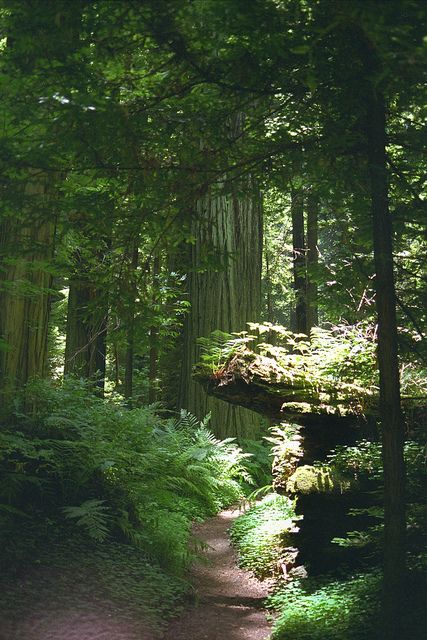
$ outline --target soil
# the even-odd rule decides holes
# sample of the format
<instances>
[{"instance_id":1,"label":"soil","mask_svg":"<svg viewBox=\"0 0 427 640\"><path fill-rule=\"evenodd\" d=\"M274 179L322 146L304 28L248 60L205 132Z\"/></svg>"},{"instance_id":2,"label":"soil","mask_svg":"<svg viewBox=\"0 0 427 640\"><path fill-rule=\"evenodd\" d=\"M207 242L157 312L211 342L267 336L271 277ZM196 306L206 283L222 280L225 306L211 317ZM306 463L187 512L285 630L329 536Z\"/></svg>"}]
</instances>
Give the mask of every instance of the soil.
<instances>
[{"instance_id":1,"label":"soil","mask_svg":"<svg viewBox=\"0 0 427 640\"><path fill-rule=\"evenodd\" d=\"M121 576L106 576L105 572L98 572L91 562L72 556L75 561L59 566L37 565L11 583L0 577L0 640L158 640L163 637L158 625L133 601L121 599L116 592L110 592L105 588ZM235 555L229 540L228 529L239 511L228 510L195 527L195 534L204 548L205 562L197 564L192 570L192 579L195 586L194 599L179 619L171 621L163 640L263 640L268 637L270 628L263 610L263 599L267 594L268 586L256 580L249 573L238 568Z\"/></svg>"},{"instance_id":2,"label":"soil","mask_svg":"<svg viewBox=\"0 0 427 640\"><path fill-rule=\"evenodd\" d=\"M264 640L270 636L270 627L263 609L263 601L268 593L268 583L258 581L248 572L238 568L235 552L231 546L227 530L239 512L234 510L227 510L198 526L195 531L198 538L207 545L206 563L196 565L191 572L195 589L195 603L179 619L172 622L165 636L165 640Z\"/></svg>"}]
</instances>

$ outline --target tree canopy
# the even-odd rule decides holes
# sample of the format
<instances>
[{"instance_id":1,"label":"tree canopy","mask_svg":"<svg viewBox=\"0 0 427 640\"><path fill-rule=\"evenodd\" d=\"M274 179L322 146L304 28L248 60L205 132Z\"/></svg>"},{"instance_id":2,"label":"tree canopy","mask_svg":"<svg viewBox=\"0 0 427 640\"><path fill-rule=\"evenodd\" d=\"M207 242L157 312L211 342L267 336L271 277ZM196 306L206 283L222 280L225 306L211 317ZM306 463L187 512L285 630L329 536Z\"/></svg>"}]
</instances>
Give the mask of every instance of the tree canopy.
<instances>
[{"instance_id":1,"label":"tree canopy","mask_svg":"<svg viewBox=\"0 0 427 640\"><path fill-rule=\"evenodd\" d=\"M402 636L401 605L406 573L406 536L405 441L415 433L417 442L425 442L426 294L426 162L425 155L427 12L424 0L36 0L3 0L0 9L1 164L0 255L0 412L6 452L0 460L8 480L18 474L26 488L16 498L0 495L0 508L26 510L40 473L51 491L62 468L55 443L49 455L39 451L49 421L33 390L39 385L45 407L53 403L56 428L60 401L49 392L75 396L78 416L85 412L81 394L90 397L90 420L98 426L101 465L87 457L88 484L70 495L87 506L80 512L65 497L49 503L52 513L59 508L70 518L89 518L101 539L111 516L124 535L148 548L154 541L140 540L143 509L124 470L130 452L109 427L100 427L102 411L118 411L133 440L137 414L148 404L153 427L135 447L154 456L160 431L177 444L167 429L169 413L190 412L180 443L190 457L219 455L203 421L209 412L215 437L259 441L267 430L267 418L295 424L330 424L336 445L351 446L337 435L339 420L376 422L381 441L384 520L384 632L387 639ZM81 441L84 450L95 441L82 422L65 439ZM205 485L209 507L194 510L205 515L224 502ZM233 497L234 476L245 471L223 469L225 493ZM132 458L131 474L149 473ZM187 529L194 511L181 504ZM170 482L177 488L185 463ZM108 460L117 445L120 462ZM110 490L128 497L111 499ZM12 424L20 440L13 445Z\"/></svg>"}]
</instances>

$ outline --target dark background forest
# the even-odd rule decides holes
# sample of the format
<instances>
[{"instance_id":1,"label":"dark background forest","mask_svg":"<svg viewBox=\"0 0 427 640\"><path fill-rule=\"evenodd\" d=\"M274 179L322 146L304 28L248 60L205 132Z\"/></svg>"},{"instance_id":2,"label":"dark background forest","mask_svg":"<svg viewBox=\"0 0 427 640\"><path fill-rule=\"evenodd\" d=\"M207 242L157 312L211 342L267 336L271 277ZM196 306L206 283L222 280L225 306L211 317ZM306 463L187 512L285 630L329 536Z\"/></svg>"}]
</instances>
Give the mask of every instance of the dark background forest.
<instances>
[{"instance_id":1,"label":"dark background forest","mask_svg":"<svg viewBox=\"0 0 427 640\"><path fill-rule=\"evenodd\" d=\"M0 7L1 172L0 253L0 565L4 574L5 611L19 619L35 593L17 595L19 576L35 563L56 567L93 565L112 595L141 610L156 634L181 605L189 588L185 574L193 561L191 525L248 496L255 505L231 533L243 563L262 578L272 574L278 583L269 604L278 614L273 639L424 638L427 558L426 332L426 104L427 4L419 0L2 0ZM289 524L263 547L256 526L278 518ZM303 523L294 540L288 520ZM254 549L245 547L248 528L253 528ZM287 565L284 578L276 575L278 561Z\"/></svg>"}]
</instances>

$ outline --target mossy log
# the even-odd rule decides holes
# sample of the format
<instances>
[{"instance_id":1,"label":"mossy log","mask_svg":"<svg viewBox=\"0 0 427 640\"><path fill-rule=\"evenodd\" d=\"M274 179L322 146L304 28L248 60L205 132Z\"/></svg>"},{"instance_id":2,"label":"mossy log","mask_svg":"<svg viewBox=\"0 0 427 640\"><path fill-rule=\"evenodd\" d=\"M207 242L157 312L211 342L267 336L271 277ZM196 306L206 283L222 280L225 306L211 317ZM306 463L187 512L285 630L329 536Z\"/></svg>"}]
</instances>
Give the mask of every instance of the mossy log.
<instances>
[{"instance_id":1,"label":"mossy log","mask_svg":"<svg viewBox=\"0 0 427 640\"><path fill-rule=\"evenodd\" d=\"M297 468L287 481L286 486L287 493L291 495L312 494L319 494L323 493L328 494L342 494L351 490L356 490L357 482L333 472L331 468L327 466L323 467L316 467L308 465L304 465Z\"/></svg>"},{"instance_id":2,"label":"mossy log","mask_svg":"<svg viewBox=\"0 0 427 640\"><path fill-rule=\"evenodd\" d=\"M214 371L202 363L194 368L194 378L203 385L207 393L228 402L248 408L274 420L287 420L306 425L313 421L318 422L320 416L343 419L347 418L354 419L365 415L376 416L378 399L371 391L350 384L327 381L321 382L310 380L310 375L291 367L286 369L277 363L274 359L259 355L247 349L239 349L218 369Z\"/></svg>"}]
</instances>

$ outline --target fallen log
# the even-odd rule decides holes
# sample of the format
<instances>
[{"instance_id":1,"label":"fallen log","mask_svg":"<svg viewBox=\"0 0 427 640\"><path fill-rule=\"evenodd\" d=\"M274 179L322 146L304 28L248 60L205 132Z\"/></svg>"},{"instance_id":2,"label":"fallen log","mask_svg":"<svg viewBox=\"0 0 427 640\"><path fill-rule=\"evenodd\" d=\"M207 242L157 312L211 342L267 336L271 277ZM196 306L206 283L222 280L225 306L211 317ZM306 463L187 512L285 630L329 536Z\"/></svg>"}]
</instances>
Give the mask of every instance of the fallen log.
<instances>
[{"instance_id":1,"label":"fallen log","mask_svg":"<svg viewBox=\"0 0 427 640\"><path fill-rule=\"evenodd\" d=\"M378 396L372 391L347 383L325 380L321 381L314 379L300 368L285 368L272 358L257 354L245 348L241 348L230 356L219 368L214 371L202 363L195 366L193 376L204 387L208 394L233 404L242 406L275 420L287 420L305 425L318 421L323 416L332 419L352 419L377 415Z\"/></svg>"}]
</instances>

